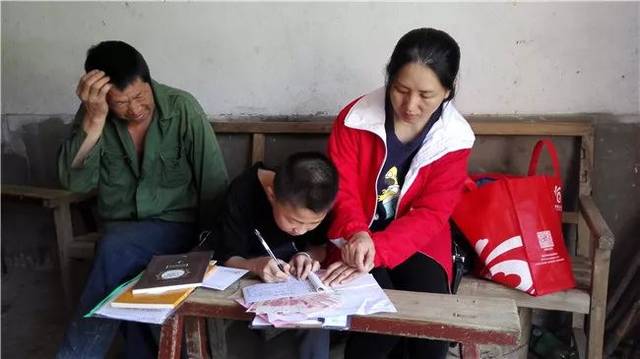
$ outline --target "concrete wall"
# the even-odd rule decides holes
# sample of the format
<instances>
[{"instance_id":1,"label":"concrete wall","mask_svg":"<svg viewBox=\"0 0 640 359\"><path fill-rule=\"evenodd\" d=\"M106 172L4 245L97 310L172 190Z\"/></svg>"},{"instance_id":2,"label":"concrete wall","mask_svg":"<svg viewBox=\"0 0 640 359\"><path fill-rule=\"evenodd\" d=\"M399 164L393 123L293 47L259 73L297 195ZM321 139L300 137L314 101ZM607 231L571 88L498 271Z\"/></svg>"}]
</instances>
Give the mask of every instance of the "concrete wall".
<instances>
[{"instance_id":1,"label":"concrete wall","mask_svg":"<svg viewBox=\"0 0 640 359\"><path fill-rule=\"evenodd\" d=\"M146 56L155 79L192 91L211 115L333 114L348 100L382 84L384 67L397 39L411 28L429 26L446 30L459 42L462 52L458 105L464 113L539 113L606 112L618 114L639 113L639 103L639 4L635 2L619 3L527 3L510 2L489 4L397 3L147 3L143 2L129 3L26 3L2 2L2 67L3 113L22 114L54 114L75 112L77 103L73 89L81 73L86 48L104 39L120 39L130 42Z\"/></svg>"},{"instance_id":2,"label":"concrete wall","mask_svg":"<svg viewBox=\"0 0 640 359\"><path fill-rule=\"evenodd\" d=\"M491 114L608 113L598 117L596 132L596 165L593 185L597 202L618 238L613 265L614 272L622 274L640 239L640 95L639 91L640 3L491 3L487 4L313 3L26 3L2 2L2 183L18 183L58 187L55 171L56 150L68 131L69 121L78 104L74 91L88 46L106 39L122 39L136 46L145 56L155 79L192 92L214 118L237 116L335 114L348 100L384 83L384 67L398 37L414 27L431 26L449 31L457 40L463 51L457 105L464 113L487 113ZM3 255L11 266L49 267L55 257L55 240L50 214L41 208L3 203L2 219ZM221 139L232 174L240 170L236 149L244 145L230 139ZM276 158L292 146L283 139L271 139L269 143Z\"/></svg>"}]
</instances>

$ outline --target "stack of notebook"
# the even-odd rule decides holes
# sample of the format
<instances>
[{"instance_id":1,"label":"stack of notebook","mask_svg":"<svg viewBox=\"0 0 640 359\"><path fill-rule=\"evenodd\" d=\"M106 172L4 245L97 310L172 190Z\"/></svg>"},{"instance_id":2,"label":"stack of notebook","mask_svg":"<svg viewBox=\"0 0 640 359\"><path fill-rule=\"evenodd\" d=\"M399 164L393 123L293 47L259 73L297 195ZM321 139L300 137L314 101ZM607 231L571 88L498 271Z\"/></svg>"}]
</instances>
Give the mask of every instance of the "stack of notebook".
<instances>
[{"instance_id":1,"label":"stack of notebook","mask_svg":"<svg viewBox=\"0 0 640 359\"><path fill-rule=\"evenodd\" d=\"M215 261L210 261L210 252L191 252L186 254L154 256L140 278L134 285L129 287L120 294L111 302L111 306L118 308L157 309L169 309L174 308L184 300L196 287L200 286L207 275L211 275L215 270Z\"/></svg>"}]
</instances>

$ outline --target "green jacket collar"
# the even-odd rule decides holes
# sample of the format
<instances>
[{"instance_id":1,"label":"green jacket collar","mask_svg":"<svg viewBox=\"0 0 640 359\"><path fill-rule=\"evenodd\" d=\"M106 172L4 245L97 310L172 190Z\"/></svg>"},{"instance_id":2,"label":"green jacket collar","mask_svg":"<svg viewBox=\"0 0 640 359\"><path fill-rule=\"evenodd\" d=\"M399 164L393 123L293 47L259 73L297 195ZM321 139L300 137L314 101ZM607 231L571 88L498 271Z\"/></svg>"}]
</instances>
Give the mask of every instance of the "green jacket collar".
<instances>
[{"instance_id":1,"label":"green jacket collar","mask_svg":"<svg viewBox=\"0 0 640 359\"><path fill-rule=\"evenodd\" d=\"M171 111L171 107L169 104L169 100L168 87L159 83L152 79L151 82L151 86L154 97L155 104L158 115L158 119L162 119L161 120L170 118L173 114Z\"/></svg>"}]
</instances>

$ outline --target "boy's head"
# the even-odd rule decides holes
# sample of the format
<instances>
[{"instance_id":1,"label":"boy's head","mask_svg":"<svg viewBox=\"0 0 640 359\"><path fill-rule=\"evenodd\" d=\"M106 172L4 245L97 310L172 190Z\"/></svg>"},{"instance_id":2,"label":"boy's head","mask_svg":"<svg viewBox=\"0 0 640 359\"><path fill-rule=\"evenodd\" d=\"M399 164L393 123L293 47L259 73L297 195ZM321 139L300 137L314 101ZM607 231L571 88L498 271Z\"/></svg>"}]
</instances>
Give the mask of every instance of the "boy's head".
<instances>
[{"instance_id":1,"label":"boy's head","mask_svg":"<svg viewBox=\"0 0 640 359\"><path fill-rule=\"evenodd\" d=\"M336 168L328 158L321 153L313 152L300 152L289 156L284 163L276 172L273 185L273 192L270 193L269 198L273 209L274 219L280 229L292 235L301 235L317 227L331 209L338 191L338 176Z\"/></svg>"}]
</instances>

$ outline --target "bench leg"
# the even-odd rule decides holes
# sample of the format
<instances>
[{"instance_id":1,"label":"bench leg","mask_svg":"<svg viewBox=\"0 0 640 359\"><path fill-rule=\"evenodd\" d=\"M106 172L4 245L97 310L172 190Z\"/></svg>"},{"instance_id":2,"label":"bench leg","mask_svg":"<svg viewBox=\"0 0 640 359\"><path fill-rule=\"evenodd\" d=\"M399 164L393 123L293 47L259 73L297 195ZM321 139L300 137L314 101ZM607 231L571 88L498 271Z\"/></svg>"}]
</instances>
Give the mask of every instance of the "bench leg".
<instances>
[{"instance_id":1,"label":"bench leg","mask_svg":"<svg viewBox=\"0 0 640 359\"><path fill-rule=\"evenodd\" d=\"M72 308L72 303L70 269L70 260L67 251L69 245L73 239L73 235L69 203L57 205L53 210L57 241L59 262L61 274L61 278L64 294L64 302L68 311Z\"/></svg>"},{"instance_id":2,"label":"bench leg","mask_svg":"<svg viewBox=\"0 0 640 359\"><path fill-rule=\"evenodd\" d=\"M480 350L478 345L471 343L460 343L460 355L462 359L480 359Z\"/></svg>"},{"instance_id":3,"label":"bench leg","mask_svg":"<svg viewBox=\"0 0 640 359\"><path fill-rule=\"evenodd\" d=\"M518 353L514 356L520 359L525 359L528 357L528 353L530 336L532 325L532 309L528 308L518 308L518 312L520 320L520 324L521 332L515 348L517 348L515 353Z\"/></svg>"},{"instance_id":4,"label":"bench leg","mask_svg":"<svg viewBox=\"0 0 640 359\"><path fill-rule=\"evenodd\" d=\"M207 337L206 322L205 318L199 317L186 317L184 322L187 348L187 358L198 358L207 359L209 358L207 346Z\"/></svg>"},{"instance_id":5,"label":"bench leg","mask_svg":"<svg viewBox=\"0 0 640 359\"><path fill-rule=\"evenodd\" d=\"M163 325L161 330L158 357L160 359L179 359L181 355L181 350L183 327L183 317L178 314L174 314L167 319Z\"/></svg>"},{"instance_id":6,"label":"bench leg","mask_svg":"<svg viewBox=\"0 0 640 359\"><path fill-rule=\"evenodd\" d=\"M577 350L579 359L586 359L586 351L587 343L586 336L584 331L584 327L585 315L578 313L572 313L572 330L574 343Z\"/></svg>"},{"instance_id":7,"label":"bench leg","mask_svg":"<svg viewBox=\"0 0 640 359\"><path fill-rule=\"evenodd\" d=\"M589 359L599 359L603 357L604 336L608 280L609 272L610 250L594 249L592 277L591 280L592 286L591 301L589 319L587 354Z\"/></svg>"}]
</instances>

